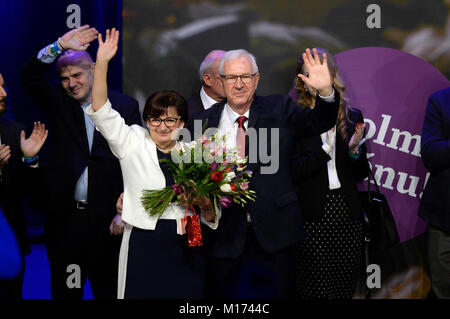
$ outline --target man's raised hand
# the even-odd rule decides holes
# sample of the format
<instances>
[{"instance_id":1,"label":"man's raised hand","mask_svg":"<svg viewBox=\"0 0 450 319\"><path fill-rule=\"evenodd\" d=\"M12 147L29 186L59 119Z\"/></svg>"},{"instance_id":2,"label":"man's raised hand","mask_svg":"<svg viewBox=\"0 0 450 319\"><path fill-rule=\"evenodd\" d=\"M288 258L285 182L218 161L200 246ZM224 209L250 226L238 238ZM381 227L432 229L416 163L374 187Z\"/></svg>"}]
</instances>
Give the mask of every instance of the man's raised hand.
<instances>
[{"instance_id":1,"label":"man's raised hand","mask_svg":"<svg viewBox=\"0 0 450 319\"><path fill-rule=\"evenodd\" d=\"M89 46L91 42L97 38L98 31L94 28L90 28L88 24L67 32L59 41L61 47L66 50L71 49L78 51L82 51L86 50Z\"/></svg>"}]
</instances>

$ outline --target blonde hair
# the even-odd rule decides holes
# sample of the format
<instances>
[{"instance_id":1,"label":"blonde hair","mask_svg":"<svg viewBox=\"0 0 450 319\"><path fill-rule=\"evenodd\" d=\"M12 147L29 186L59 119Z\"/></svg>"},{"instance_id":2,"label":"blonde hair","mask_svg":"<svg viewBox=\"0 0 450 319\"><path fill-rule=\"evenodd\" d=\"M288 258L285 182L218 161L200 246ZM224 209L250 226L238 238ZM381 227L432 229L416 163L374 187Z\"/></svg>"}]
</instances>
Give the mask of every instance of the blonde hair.
<instances>
[{"instance_id":1,"label":"blonde hair","mask_svg":"<svg viewBox=\"0 0 450 319\"><path fill-rule=\"evenodd\" d=\"M333 55L323 48L316 48L321 61L323 61L322 54L326 52L328 68L333 81L333 86L340 96L340 103L338 112L337 127L337 131L344 141L348 141L347 131L348 123L353 123L348 116L348 109L352 107L349 106L349 101L344 95L346 87L339 74L336 61ZM313 107L315 103L315 98L305 87L305 83L298 77L296 76L295 87L298 98L296 104L303 107ZM301 55L297 63L296 73L298 74L303 72L302 67L305 64Z\"/></svg>"}]
</instances>

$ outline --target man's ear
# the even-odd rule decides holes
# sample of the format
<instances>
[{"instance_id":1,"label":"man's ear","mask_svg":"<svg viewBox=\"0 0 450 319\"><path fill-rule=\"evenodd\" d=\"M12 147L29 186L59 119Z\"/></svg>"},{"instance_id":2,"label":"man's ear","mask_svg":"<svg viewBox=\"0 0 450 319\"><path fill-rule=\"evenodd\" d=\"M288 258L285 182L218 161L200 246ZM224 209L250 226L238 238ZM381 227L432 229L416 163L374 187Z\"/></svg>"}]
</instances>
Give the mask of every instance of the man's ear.
<instances>
[{"instance_id":1,"label":"man's ear","mask_svg":"<svg viewBox=\"0 0 450 319\"><path fill-rule=\"evenodd\" d=\"M254 76L256 77L255 90L256 92L256 88L257 89L260 77L260 73L258 73Z\"/></svg>"},{"instance_id":2,"label":"man's ear","mask_svg":"<svg viewBox=\"0 0 450 319\"><path fill-rule=\"evenodd\" d=\"M211 86L211 78L209 74L205 73L202 78L204 83L208 86Z\"/></svg>"}]
</instances>

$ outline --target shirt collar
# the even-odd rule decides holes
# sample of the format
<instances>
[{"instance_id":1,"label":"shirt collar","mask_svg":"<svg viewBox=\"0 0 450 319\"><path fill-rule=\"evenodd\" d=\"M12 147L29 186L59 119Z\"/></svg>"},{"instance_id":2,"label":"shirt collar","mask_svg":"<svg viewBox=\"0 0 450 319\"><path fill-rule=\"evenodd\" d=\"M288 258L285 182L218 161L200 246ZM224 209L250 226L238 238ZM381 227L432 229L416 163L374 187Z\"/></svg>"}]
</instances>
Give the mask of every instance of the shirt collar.
<instances>
[{"instance_id":1,"label":"shirt collar","mask_svg":"<svg viewBox=\"0 0 450 319\"><path fill-rule=\"evenodd\" d=\"M217 101L210 97L205 91L203 87L202 87L200 91L200 97L205 110L209 108L213 105L217 103Z\"/></svg>"},{"instance_id":2,"label":"shirt collar","mask_svg":"<svg viewBox=\"0 0 450 319\"><path fill-rule=\"evenodd\" d=\"M89 102L85 104L80 104L80 106L84 109L82 110L86 110L92 103L93 102Z\"/></svg>"},{"instance_id":3,"label":"shirt collar","mask_svg":"<svg viewBox=\"0 0 450 319\"><path fill-rule=\"evenodd\" d=\"M226 103L224 109L225 114L232 126L235 122L236 124L237 117L238 119L241 115L236 112L230 107L228 103ZM246 118L248 119L249 117L249 111L251 110L247 110L243 115L244 116L248 117ZM247 126L248 120L243 124L245 125L243 126Z\"/></svg>"}]
</instances>

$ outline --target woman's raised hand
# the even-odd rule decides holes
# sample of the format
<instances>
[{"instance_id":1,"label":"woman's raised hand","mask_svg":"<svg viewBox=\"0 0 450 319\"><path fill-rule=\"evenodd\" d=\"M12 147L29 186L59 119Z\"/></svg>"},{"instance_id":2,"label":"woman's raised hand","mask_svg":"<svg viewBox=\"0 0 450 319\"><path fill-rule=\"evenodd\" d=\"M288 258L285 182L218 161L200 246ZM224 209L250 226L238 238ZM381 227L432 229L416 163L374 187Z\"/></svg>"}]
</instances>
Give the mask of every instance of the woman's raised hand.
<instances>
[{"instance_id":1,"label":"woman's raised hand","mask_svg":"<svg viewBox=\"0 0 450 319\"><path fill-rule=\"evenodd\" d=\"M114 57L118 49L119 35L119 31L114 28L113 27L111 31L107 28L105 38L104 42L101 33L98 34L98 44L99 46L97 52L97 58L96 63L104 62L107 63Z\"/></svg>"}]
</instances>

